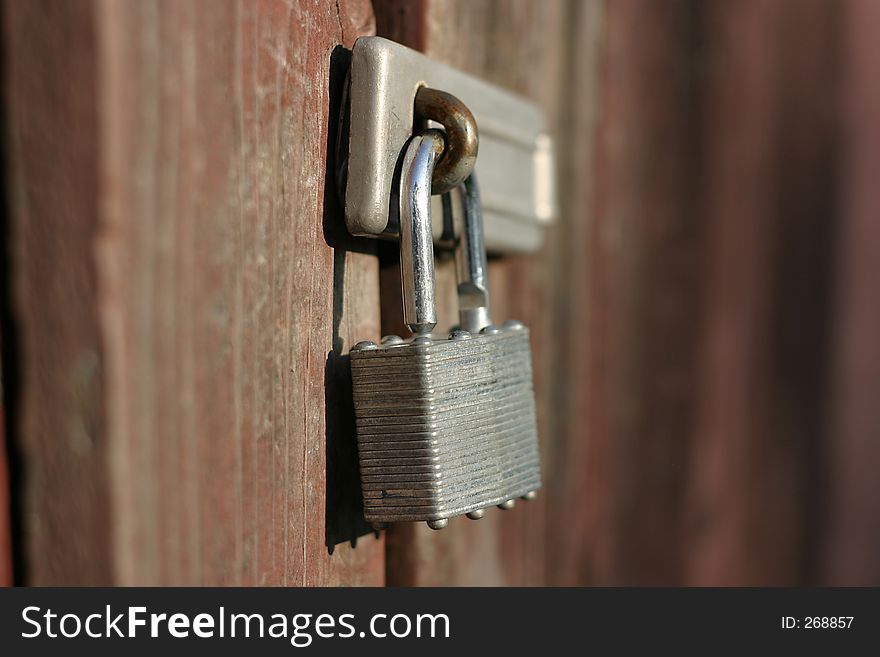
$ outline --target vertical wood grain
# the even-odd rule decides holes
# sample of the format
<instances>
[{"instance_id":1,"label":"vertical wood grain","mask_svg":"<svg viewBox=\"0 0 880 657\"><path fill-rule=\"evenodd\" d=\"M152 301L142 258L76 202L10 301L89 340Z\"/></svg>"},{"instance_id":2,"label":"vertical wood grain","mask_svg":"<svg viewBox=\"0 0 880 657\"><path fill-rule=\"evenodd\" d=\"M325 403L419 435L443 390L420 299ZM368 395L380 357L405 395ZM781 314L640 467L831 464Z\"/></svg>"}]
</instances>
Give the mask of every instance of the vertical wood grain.
<instances>
[{"instance_id":1,"label":"vertical wood grain","mask_svg":"<svg viewBox=\"0 0 880 657\"><path fill-rule=\"evenodd\" d=\"M463 521L440 536L414 526L389 532L389 581L419 584L495 583L622 584L782 584L868 581L876 571L876 491L869 470L877 464L873 399L878 389L872 336L876 304L868 299L876 237L866 217L877 215L870 173L876 148L869 118L876 99L870 78L874 13L869 2L835 3L827 0L611 2L523 3L512 1L398 3L376 2L378 29L453 66L538 100L550 118L558 148L560 217L541 253L522 258L501 258L490 263L496 315L522 318L532 327L545 482L540 503L518 515L487 514L478 529ZM383 324L392 330L396 311L384 299L398 292L393 266L383 282ZM450 299L451 276L441 263L441 298Z\"/></svg>"},{"instance_id":2,"label":"vertical wood grain","mask_svg":"<svg viewBox=\"0 0 880 657\"><path fill-rule=\"evenodd\" d=\"M841 230L836 251L838 272L835 288L838 300L832 328L831 381L830 445L827 449L829 496L825 511L820 582L829 586L880 585L880 478L876 475L880 457L880 340L880 305L876 286L880 276L880 192L875 182L880 160L880 126L876 119L880 110L880 80L877 76L878 49L876 35L880 25L880 5L866 0L851 0L843 10L843 22L848 39L843 44L844 77L841 103L845 123L842 133L842 191L840 201Z\"/></svg>"},{"instance_id":3,"label":"vertical wood grain","mask_svg":"<svg viewBox=\"0 0 880 657\"><path fill-rule=\"evenodd\" d=\"M95 2L6 4L15 208L14 230L18 256L16 310L20 315L24 396L19 435L26 464L24 549L29 583L377 585L384 581L384 541L370 534L328 548L326 501L327 419L344 414L345 399L324 396L333 360L355 341L379 335L377 259L336 238L340 215L327 172L331 61L335 49L374 29L369 2Z\"/></svg>"},{"instance_id":4,"label":"vertical wood grain","mask_svg":"<svg viewBox=\"0 0 880 657\"><path fill-rule=\"evenodd\" d=\"M98 58L93 8L89 3L4 3L4 26L8 136L7 172L9 188L13 304L21 362L17 369L21 380L3 385L20 385L14 440L23 460L16 502L20 507L22 554L26 583L110 583L113 579L107 427L103 398L106 390L98 308L99 285L93 252L99 221L98 121L96 65Z\"/></svg>"},{"instance_id":5,"label":"vertical wood grain","mask_svg":"<svg viewBox=\"0 0 880 657\"><path fill-rule=\"evenodd\" d=\"M561 95L564 43L559 39L566 16L564 4L518 1L402 3L375 1L378 33L423 51L431 57L535 100L554 118ZM422 524L393 526L388 533L388 582L401 585L533 585L545 582L545 500L541 494L535 503L520 502L513 511L488 510L483 519L475 522L462 518L451 521L447 529L435 533ZM547 295L553 294L552 268L554 246L550 243L538 257L510 259L489 263L493 318L499 323L514 317L525 322L531 329L542 450L549 454L551 430L552 334ZM400 333L399 275L391 249L383 273L383 333ZM438 261L439 327L457 324L454 267L449 258ZM551 486L555 474L545 468L545 486Z\"/></svg>"},{"instance_id":6,"label":"vertical wood grain","mask_svg":"<svg viewBox=\"0 0 880 657\"><path fill-rule=\"evenodd\" d=\"M836 187L835 137L837 13L832 2L678 2L663 4L624 1L606 4L600 49L598 120L587 159L573 166L568 182L575 222L569 245L573 314L584 335L565 344L574 369L582 369L567 391L567 419L560 430L570 495L582 506L557 520L556 581L607 584L775 584L813 581L824 485L822 446L835 438L826 432L828 327Z\"/></svg>"},{"instance_id":7,"label":"vertical wood grain","mask_svg":"<svg viewBox=\"0 0 880 657\"><path fill-rule=\"evenodd\" d=\"M792 584L813 580L820 525L814 520L821 512L825 490L823 443L837 440L827 429L829 322L833 309L831 293L837 175L838 5L824 0L805 2L714 3L705 8L705 40L711 44L711 70L705 89L704 182L699 209L709 220L702 257L704 325L700 338L697 404L690 469L686 581L703 584Z\"/></svg>"},{"instance_id":8,"label":"vertical wood grain","mask_svg":"<svg viewBox=\"0 0 880 657\"><path fill-rule=\"evenodd\" d=\"M610 584L674 582L681 570L680 510L683 502L681 464L685 457L692 401L694 358L690 348L698 330L693 289L698 279L695 261L700 249L700 221L691 204L699 186L699 162L695 153L695 132L700 128L694 78L698 72L692 12L686 4L610 3L591 15L580 5L575 35L587 34L588 21L602 21L594 30L596 72L574 69L571 75L581 83L569 100L577 107L594 103L594 125L575 132L562 191L565 205L561 230L565 235L563 284L567 298L560 317L562 328L559 356L568 385L557 388L561 415L556 460L560 473L553 518L553 581Z\"/></svg>"},{"instance_id":9,"label":"vertical wood grain","mask_svg":"<svg viewBox=\"0 0 880 657\"><path fill-rule=\"evenodd\" d=\"M662 3L633 0L419 0L205 1L36 0L4 3L10 306L17 361L12 429L14 526L22 582L38 584L378 584L391 585L674 584L871 584L879 579L877 392L880 386L876 290L878 246L876 33L880 17L872 0L674 0ZM540 253L489 261L494 319L519 318L531 328L544 483L538 501L431 532L423 524L403 523L377 538L360 517L346 353L356 341L402 332L396 246L346 238L327 166L344 47L375 28L377 32L538 102L556 137L560 214ZM440 326L456 322L453 263L441 256L437 267Z\"/></svg>"}]
</instances>

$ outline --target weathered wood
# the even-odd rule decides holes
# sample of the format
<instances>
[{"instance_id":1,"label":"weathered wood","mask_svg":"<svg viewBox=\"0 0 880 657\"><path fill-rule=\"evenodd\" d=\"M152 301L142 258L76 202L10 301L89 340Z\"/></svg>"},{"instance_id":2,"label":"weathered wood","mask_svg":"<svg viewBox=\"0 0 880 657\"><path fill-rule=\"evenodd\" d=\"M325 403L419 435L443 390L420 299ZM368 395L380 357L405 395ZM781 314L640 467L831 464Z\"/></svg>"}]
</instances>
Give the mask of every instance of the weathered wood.
<instances>
[{"instance_id":1,"label":"weathered wood","mask_svg":"<svg viewBox=\"0 0 880 657\"><path fill-rule=\"evenodd\" d=\"M368 2L121 2L98 0L78 3L6 3L6 28L16 255L16 306L21 326L23 405L18 439L25 457L25 581L32 583L202 584L382 584L384 542L370 534L349 545L364 526L334 527L327 515L326 460L350 451L351 428L332 420L333 448L324 442L329 420L344 418L345 397L324 392L338 385L339 360L353 340L379 336L377 260L338 237L339 209L325 175L329 136L331 58L336 48L374 30Z\"/></svg>"},{"instance_id":2,"label":"weathered wood","mask_svg":"<svg viewBox=\"0 0 880 657\"><path fill-rule=\"evenodd\" d=\"M700 214L708 219L701 263L703 316L692 453L689 464L686 581L701 584L793 584L812 580L820 526L815 520L823 491L822 443L835 438L826 432L828 324L833 307L830 290L834 222L835 174L834 165L838 4L824 0L808 2L712 3L704 8L703 27L709 62L704 101Z\"/></svg>"},{"instance_id":3,"label":"weathered wood","mask_svg":"<svg viewBox=\"0 0 880 657\"><path fill-rule=\"evenodd\" d=\"M561 96L563 53L559 35L563 32L564 6L558 3L506 2L426 2L375 2L378 33L426 52L429 56L538 101L555 117ZM520 504L512 511L489 510L480 522L457 518L443 532L433 532L422 524L394 526L388 533L388 582L401 585L527 585L545 582L544 547L544 498L536 502ZM549 454L552 417L550 398L552 321L544 314L554 289L548 274L554 246L549 245L543 254L529 259L508 259L490 264L493 317L499 323L514 317L524 321L531 327L542 449ZM390 334L405 331L399 320L399 272L393 262L396 257L392 249L382 273L383 331ZM449 259L438 262L439 327L457 324L454 269ZM545 479L550 486L554 472L545 469Z\"/></svg>"},{"instance_id":4,"label":"weathered wood","mask_svg":"<svg viewBox=\"0 0 880 657\"><path fill-rule=\"evenodd\" d=\"M491 263L496 315L521 317L532 326L546 481L540 512L530 507L521 518L489 513L477 528L463 521L441 537L416 526L389 531L388 578L396 583L787 584L832 581L855 583L875 572L877 493L868 470L875 465L876 389L876 304L870 299L876 237L867 217L876 217L871 115L876 87L869 79L871 3L797 2L574 2L549 4L492 2L423 2L376 2L378 30L446 62L540 100L552 119L558 147L561 216L541 254ZM839 165L838 82L847 66L849 117L843 169ZM397 272L390 266L383 281L383 324L393 330L398 312L384 300L397 294ZM450 299L451 274L441 264L441 298ZM838 215L847 217L838 248Z\"/></svg>"},{"instance_id":5,"label":"weathered wood","mask_svg":"<svg viewBox=\"0 0 880 657\"><path fill-rule=\"evenodd\" d=\"M563 163L558 284L563 290L553 313L558 325L554 411L560 416L554 437L553 515L548 519L551 539L548 555L551 582L669 584L679 575L682 545L679 528L682 483L677 467L686 454L694 359L690 347L696 334L692 289L699 275L693 265L699 246L699 218L689 206L698 164L693 157L694 119L692 29L686 7L624 2L597 8L577 3L572 20L575 62L593 62L593 70L579 64L571 68L570 125L562 125Z\"/></svg>"},{"instance_id":6,"label":"weathered wood","mask_svg":"<svg viewBox=\"0 0 880 657\"><path fill-rule=\"evenodd\" d=\"M810 564L817 541L811 521L823 486L816 450L823 439L829 269L828 243L833 211L834 2L694 2L664 4L624 2L606 4L601 42L598 124L593 139L574 145L588 153L583 160L570 159L569 217L566 285L570 285L570 323L581 331L561 341L571 365L559 375L569 386L560 392L566 419L559 432L560 493L578 501L579 511L557 498L551 523L553 581L607 584L773 584L810 581Z\"/></svg>"},{"instance_id":7,"label":"weathered wood","mask_svg":"<svg viewBox=\"0 0 880 657\"><path fill-rule=\"evenodd\" d=\"M15 540L24 542L25 583L108 583L113 581L108 462L107 420L103 400L106 388L98 307L100 293L94 258L94 241L99 229L97 42L92 4L84 3L5 3L4 28L9 148L8 164L13 298L21 362L18 368L19 383L16 435L11 435L23 457L22 490L17 491L24 533Z\"/></svg>"},{"instance_id":8,"label":"weathered wood","mask_svg":"<svg viewBox=\"0 0 880 657\"><path fill-rule=\"evenodd\" d=\"M832 327L830 441L827 451L829 493L822 525L826 532L822 552L820 582L827 585L880 586L880 480L876 474L880 458L880 340L880 309L877 286L880 276L880 196L876 175L880 167L880 83L876 70L878 50L876 36L880 27L880 4L866 0L851 0L844 9L843 78L842 182L840 200L841 227L835 253L837 268L835 287L837 306Z\"/></svg>"},{"instance_id":9,"label":"weathered wood","mask_svg":"<svg viewBox=\"0 0 880 657\"><path fill-rule=\"evenodd\" d=\"M679 0L670 3L501 0L375 0L377 32L540 102L558 140L560 218L539 254L489 262L495 319L518 317L531 327L545 486L537 502L432 532L421 524L395 525L384 540L371 534L361 518L346 353L355 340L378 337L382 333L402 333L396 247L347 238L326 162L345 54L338 47L374 30L372 7L364 0L293 2L30 1L4 3L4 29L12 328L17 359L13 416L13 500L20 582L37 584L382 584L386 542L388 584L864 584L880 582L877 463L880 316L876 300L880 85L874 75L879 8L869 0ZM455 323L454 272L448 258L438 264L440 325Z\"/></svg>"}]
</instances>

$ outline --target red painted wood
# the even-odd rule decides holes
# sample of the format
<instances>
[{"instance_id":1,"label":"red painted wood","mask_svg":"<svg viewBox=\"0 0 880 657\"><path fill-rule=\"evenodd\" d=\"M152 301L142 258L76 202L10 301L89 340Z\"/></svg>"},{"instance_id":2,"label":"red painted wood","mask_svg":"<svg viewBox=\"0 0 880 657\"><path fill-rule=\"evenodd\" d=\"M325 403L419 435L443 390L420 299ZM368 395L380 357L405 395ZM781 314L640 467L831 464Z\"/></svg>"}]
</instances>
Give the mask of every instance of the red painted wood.
<instances>
[{"instance_id":1,"label":"red painted wood","mask_svg":"<svg viewBox=\"0 0 880 657\"><path fill-rule=\"evenodd\" d=\"M342 356L357 339L378 337L378 272L375 256L351 251L339 230L341 215L331 188L325 189L331 117L331 58L336 48L374 30L369 2L350 2L6 3L5 29L15 253L15 305L21 336L21 420L16 437L23 455L24 582L35 584L158 584L381 585L384 580L384 542L348 517L328 550L328 524L339 520L328 507L327 461L350 455L353 430L345 422L346 397L336 393ZM333 485L351 488L351 467Z\"/></svg>"},{"instance_id":2,"label":"red painted wood","mask_svg":"<svg viewBox=\"0 0 880 657\"><path fill-rule=\"evenodd\" d=\"M880 82L876 70L878 50L876 35L880 25L880 5L866 0L851 0L843 10L845 40L843 44L844 75L842 97L842 180L840 200L841 227L836 250L837 271L836 288L838 303L833 324L832 374L830 442L827 452L829 495L824 507L827 532L823 553L821 583L831 585L879 585L880 581L880 482L876 474L880 460L880 406L877 402L880 383L880 305L877 301L877 282L880 278L880 192L875 179L880 166L880 126L876 118L880 109Z\"/></svg>"},{"instance_id":3,"label":"red painted wood","mask_svg":"<svg viewBox=\"0 0 880 657\"><path fill-rule=\"evenodd\" d=\"M870 2L818 0L555 3L551 7L516 1L454 2L422 1L403 8L397 2L376 2L379 30L462 69L538 99L547 112L557 136L561 213L541 254L492 262L494 298L502 316L518 316L532 326L546 478L540 510L452 527L440 537L413 526L389 531L389 581L414 584L502 583L613 584L782 584L873 581L877 576L877 490L869 471L876 468L876 352L876 304L871 301L877 236L868 217L876 217L874 114L877 86L871 78L876 11ZM382 311L385 330L399 330L393 303ZM398 294L393 267L383 285L383 299ZM443 299L450 296L448 272L439 285Z\"/></svg>"},{"instance_id":4,"label":"red painted wood","mask_svg":"<svg viewBox=\"0 0 880 657\"><path fill-rule=\"evenodd\" d=\"M562 32L562 4L486 2L402 2L376 1L377 33L426 52L429 56L537 100L554 113L561 73L562 43L556 41ZM423 523L394 525L388 532L388 583L399 585L533 585L545 582L545 546L544 511L546 500L539 498L535 503L520 502L514 511L488 510L482 520L453 519L443 532L430 531ZM498 323L514 317L526 322L532 329L540 430L544 440L541 448L552 455L551 432L553 417L549 368L552 350L546 310L555 284L547 275L553 251L550 245L545 253L530 259L507 259L491 265L493 316ZM388 248L382 277L382 333L406 334L399 303L399 273L395 249ZM438 326L451 326L458 322L455 301L455 273L450 259L438 261ZM547 469L545 479L551 487L555 473Z\"/></svg>"},{"instance_id":5,"label":"red painted wood","mask_svg":"<svg viewBox=\"0 0 880 657\"><path fill-rule=\"evenodd\" d=\"M357 475L344 354L355 341L401 331L396 250L348 240L326 175L341 45L372 32L374 8L378 32L540 102L557 137L561 214L540 253L490 262L495 318L522 318L532 330L545 485L538 502L434 531L406 523L387 532L388 584L871 584L880 580L876 433L880 319L876 298L880 87L874 75L880 14L872 0L684 0L674 3L501 0L327 1L64 3L37 0L3 5L12 303L19 349L14 441L24 466L13 499L22 527L23 582L38 584L383 584L386 541L367 532L357 508ZM441 324L454 322L454 273L448 261L438 265Z\"/></svg>"},{"instance_id":6,"label":"red painted wood","mask_svg":"<svg viewBox=\"0 0 880 657\"><path fill-rule=\"evenodd\" d=\"M93 246L99 227L99 127L96 78L97 38L93 7L88 3L37 2L4 4L4 32L8 134L7 175L11 213L12 300L18 331L20 403L14 435L26 469L20 476L25 488L17 493L24 534L15 539L25 544L22 583L112 583L113 554L110 513L110 487L106 471L109 455L103 397L106 390L98 312L99 288Z\"/></svg>"},{"instance_id":7,"label":"red painted wood","mask_svg":"<svg viewBox=\"0 0 880 657\"><path fill-rule=\"evenodd\" d=\"M705 171L700 212L709 219L702 262L704 315L693 451L690 463L688 581L711 584L792 584L811 580L818 527L814 522L823 487L820 445L835 438L826 432L828 318L833 308L829 289L833 227L833 153L835 134L837 9L834 3L820 1L803 3L717 3L708 9L703 21L713 63L705 94Z\"/></svg>"}]
</instances>

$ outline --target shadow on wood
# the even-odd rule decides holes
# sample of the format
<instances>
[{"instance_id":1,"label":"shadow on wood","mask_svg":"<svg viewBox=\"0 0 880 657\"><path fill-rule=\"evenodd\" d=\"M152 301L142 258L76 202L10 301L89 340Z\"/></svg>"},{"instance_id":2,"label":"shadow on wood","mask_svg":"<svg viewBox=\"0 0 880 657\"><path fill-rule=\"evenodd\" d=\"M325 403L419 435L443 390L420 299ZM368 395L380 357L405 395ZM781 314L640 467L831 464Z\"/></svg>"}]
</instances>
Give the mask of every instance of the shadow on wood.
<instances>
[{"instance_id":1,"label":"shadow on wood","mask_svg":"<svg viewBox=\"0 0 880 657\"><path fill-rule=\"evenodd\" d=\"M346 255L347 251L373 252L372 240L352 238L344 226L344 215L337 190L336 167L337 120L351 52L338 45L331 54L329 89L330 123L328 131L323 224L325 240L334 249L333 268L333 325L332 349L328 354L325 367L326 471L325 485L326 511L325 537L328 551L332 554L336 545L349 541L354 548L357 538L374 532L364 518L357 449L349 360L340 331L345 305L345 273Z\"/></svg>"}]
</instances>

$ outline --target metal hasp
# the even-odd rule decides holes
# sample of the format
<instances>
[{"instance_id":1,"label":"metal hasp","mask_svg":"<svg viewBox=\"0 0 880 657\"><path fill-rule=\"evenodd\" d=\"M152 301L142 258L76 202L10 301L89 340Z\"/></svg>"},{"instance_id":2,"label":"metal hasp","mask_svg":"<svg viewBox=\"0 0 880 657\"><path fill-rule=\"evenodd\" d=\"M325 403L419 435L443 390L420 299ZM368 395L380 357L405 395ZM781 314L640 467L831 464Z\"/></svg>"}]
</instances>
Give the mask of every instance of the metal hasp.
<instances>
[{"instance_id":1,"label":"metal hasp","mask_svg":"<svg viewBox=\"0 0 880 657\"><path fill-rule=\"evenodd\" d=\"M415 51L380 37L362 37L356 41L352 53L349 96L350 103L348 168L344 203L347 228L353 235L378 236L388 231L392 190L401 155L415 130L415 96L422 86L448 92L462 101L473 112L479 131L479 158L475 169L479 178L484 221L484 236L488 250L495 253L520 253L535 251L542 244L544 227L555 217L555 174L553 168L552 142L546 131L543 114L535 104L433 60ZM443 216L439 197L434 197L434 217ZM441 227L434 226L435 240L441 235Z\"/></svg>"}]
</instances>

